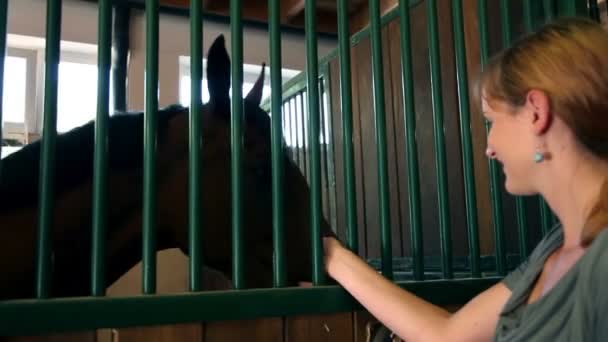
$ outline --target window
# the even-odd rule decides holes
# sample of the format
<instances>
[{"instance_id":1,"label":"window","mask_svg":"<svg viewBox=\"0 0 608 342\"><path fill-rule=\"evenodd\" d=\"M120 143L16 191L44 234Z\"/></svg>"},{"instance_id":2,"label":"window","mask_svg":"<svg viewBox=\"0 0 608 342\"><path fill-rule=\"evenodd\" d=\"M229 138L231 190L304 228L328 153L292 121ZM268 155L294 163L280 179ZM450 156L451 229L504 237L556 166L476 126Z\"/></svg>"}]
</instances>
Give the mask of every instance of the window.
<instances>
[{"instance_id":1,"label":"window","mask_svg":"<svg viewBox=\"0 0 608 342\"><path fill-rule=\"evenodd\" d=\"M25 122L25 107L26 89L27 67L27 58L8 55L5 59L4 77L3 84L3 119L5 123L22 124Z\"/></svg>"},{"instance_id":2,"label":"window","mask_svg":"<svg viewBox=\"0 0 608 342\"><path fill-rule=\"evenodd\" d=\"M2 105L3 113L2 127L3 135L3 147L2 157L17 149L27 141L28 135L26 134L27 128L33 125L31 118L34 111L36 102L35 100L36 88L35 84L36 74L36 52L31 50L15 48L8 46L5 59L5 63L3 85L3 101Z\"/></svg>"},{"instance_id":3,"label":"window","mask_svg":"<svg viewBox=\"0 0 608 342\"><path fill-rule=\"evenodd\" d=\"M31 37L7 34L7 54L4 67L3 112L2 128L3 134L3 146L2 157L39 137L42 132L44 109L44 85L45 43L43 38ZM95 45L61 41L61 46L57 88L57 133L63 133L95 119L97 110L97 49ZM110 90L110 113L113 112L113 96ZM112 76L109 83L112 84Z\"/></svg>"},{"instance_id":4,"label":"window","mask_svg":"<svg viewBox=\"0 0 608 342\"><path fill-rule=\"evenodd\" d=\"M59 64L59 68L57 110L58 115L57 120L57 129L58 133L62 133L84 124L95 119L97 112L97 85L98 73L97 62L94 56L86 56L70 54L66 55ZM110 113L112 113L113 96L110 90ZM112 84L112 76L110 73L110 84Z\"/></svg>"}]
</instances>

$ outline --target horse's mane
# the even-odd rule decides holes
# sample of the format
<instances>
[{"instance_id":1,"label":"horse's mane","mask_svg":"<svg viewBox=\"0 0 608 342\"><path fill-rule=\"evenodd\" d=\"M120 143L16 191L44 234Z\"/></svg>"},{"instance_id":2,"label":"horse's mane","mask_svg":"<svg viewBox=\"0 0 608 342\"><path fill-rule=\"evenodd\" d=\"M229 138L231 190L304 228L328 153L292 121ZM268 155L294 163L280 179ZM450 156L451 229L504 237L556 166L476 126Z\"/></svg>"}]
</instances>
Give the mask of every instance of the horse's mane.
<instances>
[{"instance_id":1,"label":"horse's mane","mask_svg":"<svg viewBox=\"0 0 608 342\"><path fill-rule=\"evenodd\" d=\"M26 146L3 159L0 168L0 213L24 207L32 207L38 205L40 152L41 148L40 140ZM95 128L93 120L85 124L65 133L57 135L56 141L54 190L59 195L76 187L91 178L93 174ZM109 120L108 155L108 169L113 170L142 168L143 162L143 112L122 112L112 115ZM168 120L180 113L187 113L187 108L177 105L158 110L158 139L161 143L166 137Z\"/></svg>"}]
</instances>

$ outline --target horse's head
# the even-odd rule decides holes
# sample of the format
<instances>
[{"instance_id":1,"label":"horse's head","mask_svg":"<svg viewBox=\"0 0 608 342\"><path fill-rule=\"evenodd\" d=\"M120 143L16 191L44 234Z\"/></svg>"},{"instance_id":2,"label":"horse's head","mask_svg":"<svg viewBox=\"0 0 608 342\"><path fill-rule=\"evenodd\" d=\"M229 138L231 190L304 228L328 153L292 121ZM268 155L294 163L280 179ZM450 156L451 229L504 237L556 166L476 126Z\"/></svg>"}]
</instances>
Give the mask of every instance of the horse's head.
<instances>
[{"instance_id":1,"label":"horse's head","mask_svg":"<svg viewBox=\"0 0 608 342\"><path fill-rule=\"evenodd\" d=\"M204 106L203 169L203 209L204 253L205 263L226 273L231 277L231 211L232 207L230 117L231 110L229 92L231 80L230 63L223 36L219 36L208 51L207 74L210 101ZM245 243L245 279L248 287L267 286L272 285L273 236L272 231L273 224L272 215L273 201L272 196L271 119L268 114L260 108L264 78L264 65L260 77L244 99L242 173L242 219ZM310 237L311 233L310 194L307 182L295 164L284 153L281 157L284 167L283 185L284 197L284 231L288 281L292 286L298 281L310 281L311 267ZM326 221L322 220L322 230L326 232L330 229Z\"/></svg>"}]
</instances>

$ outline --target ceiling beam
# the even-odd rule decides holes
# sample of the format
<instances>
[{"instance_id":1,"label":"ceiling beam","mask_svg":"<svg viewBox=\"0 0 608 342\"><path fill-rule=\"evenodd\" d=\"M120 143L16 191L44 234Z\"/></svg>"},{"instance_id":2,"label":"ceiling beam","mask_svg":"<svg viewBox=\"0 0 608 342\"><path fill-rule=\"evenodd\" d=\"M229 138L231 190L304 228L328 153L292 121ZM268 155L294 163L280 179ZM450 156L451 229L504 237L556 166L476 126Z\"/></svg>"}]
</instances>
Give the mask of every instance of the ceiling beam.
<instances>
[{"instance_id":1,"label":"ceiling beam","mask_svg":"<svg viewBox=\"0 0 608 342\"><path fill-rule=\"evenodd\" d=\"M245 27L261 29L268 29L268 9L267 0L243 0L243 23ZM285 10L291 17L288 22L281 22L281 31L292 34L305 35L304 22L304 10L298 11L299 7L303 6L306 0L280 0L284 2L281 6L292 10ZM204 8L204 18L208 21L212 21L224 24L230 24L229 0L196 0L202 1ZM337 33L336 12L321 9L317 9L317 16L318 20L317 30L319 37L333 40L337 39ZM174 15L184 17L189 17L190 0L159 0L161 14ZM145 0L123 0L128 7L140 10L145 10ZM96 2L99 0L81 0L88 2Z\"/></svg>"},{"instance_id":2,"label":"ceiling beam","mask_svg":"<svg viewBox=\"0 0 608 342\"><path fill-rule=\"evenodd\" d=\"M305 5L305 0L285 0L281 5L281 23L289 23L293 18L297 16L304 11Z\"/></svg>"},{"instance_id":3,"label":"ceiling beam","mask_svg":"<svg viewBox=\"0 0 608 342\"><path fill-rule=\"evenodd\" d=\"M350 24L351 34L354 34L369 26L370 20L369 5L366 3L364 3L359 10L352 14L350 19L351 25ZM381 17L389 12L398 6L399 4L398 0L380 0L380 15Z\"/></svg>"},{"instance_id":4,"label":"ceiling beam","mask_svg":"<svg viewBox=\"0 0 608 342\"><path fill-rule=\"evenodd\" d=\"M160 5L170 6L174 7L187 9L190 8L190 0L160 0ZM196 0L202 2L202 6L203 10L206 10L214 7L221 7L217 5L220 1L214 0L216 1L208 0ZM215 5L210 5L213 3Z\"/></svg>"},{"instance_id":5,"label":"ceiling beam","mask_svg":"<svg viewBox=\"0 0 608 342\"><path fill-rule=\"evenodd\" d=\"M319 33L330 33L335 34L337 31L337 25L336 14L333 12L322 10L316 10L317 25L316 30ZM305 28L305 16L304 12L302 12L292 19L289 25Z\"/></svg>"}]
</instances>

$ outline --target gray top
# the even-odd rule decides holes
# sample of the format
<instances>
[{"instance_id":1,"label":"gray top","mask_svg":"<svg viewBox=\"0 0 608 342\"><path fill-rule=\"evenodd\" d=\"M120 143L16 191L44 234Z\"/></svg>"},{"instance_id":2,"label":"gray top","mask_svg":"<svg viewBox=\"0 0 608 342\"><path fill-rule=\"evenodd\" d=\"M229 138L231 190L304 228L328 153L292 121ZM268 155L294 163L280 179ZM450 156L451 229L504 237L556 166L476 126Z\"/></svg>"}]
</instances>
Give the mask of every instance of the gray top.
<instances>
[{"instance_id":1,"label":"gray top","mask_svg":"<svg viewBox=\"0 0 608 342\"><path fill-rule=\"evenodd\" d=\"M563 242L563 232L560 226L555 226L541 241L526 261L504 278L503 282L512 292L500 315L496 331L495 342L524 341L542 342L547 341L608 341L608 283L608 229L601 232L583 255L550 291L536 301L528 305L527 300L534 286L536 280L540 275L546 260Z\"/></svg>"}]
</instances>

